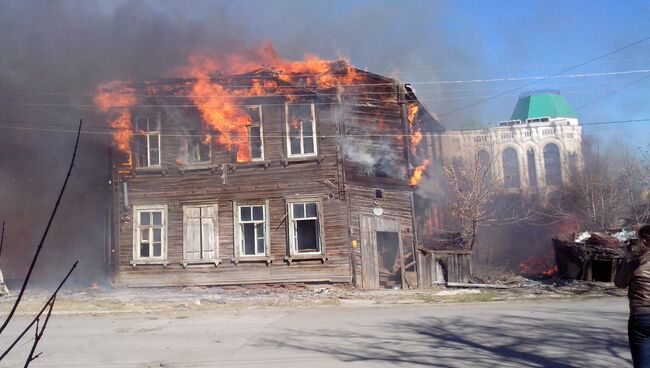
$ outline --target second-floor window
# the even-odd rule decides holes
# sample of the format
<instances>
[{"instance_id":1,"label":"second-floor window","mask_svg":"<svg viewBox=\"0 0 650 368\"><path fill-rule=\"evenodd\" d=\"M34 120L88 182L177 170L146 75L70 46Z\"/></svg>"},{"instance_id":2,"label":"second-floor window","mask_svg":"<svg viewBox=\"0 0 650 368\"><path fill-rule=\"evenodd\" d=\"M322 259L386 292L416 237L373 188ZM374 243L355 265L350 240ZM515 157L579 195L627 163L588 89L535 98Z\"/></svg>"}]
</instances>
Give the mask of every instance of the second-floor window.
<instances>
[{"instance_id":1,"label":"second-floor window","mask_svg":"<svg viewBox=\"0 0 650 368\"><path fill-rule=\"evenodd\" d=\"M262 121L262 115L261 106L252 106L246 108L251 120L248 130L250 153L250 158L252 161L264 159L263 130Z\"/></svg>"},{"instance_id":2,"label":"second-floor window","mask_svg":"<svg viewBox=\"0 0 650 368\"><path fill-rule=\"evenodd\" d=\"M286 115L287 119L286 124L287 137L288 157L294 157L317 155L316 131L316 126L314 108L314 104L286 104Z\"/></svg>"},{"instance_id":3,"label":"second-floor window","mask_svg":"<svg viewBox=\"0 0 650 368\"><path fill-rule=\"evenodd\" d=\"M194 164L205 163L209 163L211 160L211 146L209 141L205 136L200 134L200 132L194 132L196 133L188 137L185 142L185 162L190 165Z\"/></svg>"},{"instance_id":4,"label":"second-floor window","mask_svg":"<svg viewBox=\"0 0 650 368\"><path fill-rule=\"evenodd\" d=\"M161 131L160 116L140 116L136 118L136 132L135 136L136 150L136 167L156 167L161 165L161 156L160 143Z\"/></svg>"}]
</instances>

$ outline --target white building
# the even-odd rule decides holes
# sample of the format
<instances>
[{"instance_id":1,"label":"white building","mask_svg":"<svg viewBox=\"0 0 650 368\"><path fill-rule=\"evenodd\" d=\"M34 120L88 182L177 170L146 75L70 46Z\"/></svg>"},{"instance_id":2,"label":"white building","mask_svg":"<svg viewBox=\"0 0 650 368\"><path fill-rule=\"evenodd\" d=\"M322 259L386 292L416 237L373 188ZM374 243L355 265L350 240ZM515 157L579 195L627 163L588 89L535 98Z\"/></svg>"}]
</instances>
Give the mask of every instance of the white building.
<instances>
[{"instance_id":1,"label":"white building","mask_svg":"<svg viewBox=\"0 0 650 368\"><path fill-rule=\"evenodd\" d=\"M548 192L569 181L582 165L581 136L581 127L576 115L558 91L537 91L521 95L510 119L484 129L456 131L445 131L441 137L441 150L443 164L452 164L458 160L491 159L493 175L499 180L508 191L521 190L539 192Z\"/></svg>"}]
</instances>

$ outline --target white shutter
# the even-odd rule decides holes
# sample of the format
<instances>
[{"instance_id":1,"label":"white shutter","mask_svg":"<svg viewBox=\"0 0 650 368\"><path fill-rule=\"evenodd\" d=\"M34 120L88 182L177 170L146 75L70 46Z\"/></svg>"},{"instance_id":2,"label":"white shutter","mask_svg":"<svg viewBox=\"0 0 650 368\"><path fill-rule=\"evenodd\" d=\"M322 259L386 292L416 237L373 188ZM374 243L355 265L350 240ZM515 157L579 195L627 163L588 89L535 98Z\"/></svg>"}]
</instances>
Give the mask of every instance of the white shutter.
<instances>
[{"instance_id":1,"label":"white shutter","mask_svg":"<svg viewBox=\"0 0 650 368\"><path fill-rule=\"evenodd\" d=\"M184 215L184 238L183 242L184 246L184 259L191 260L201 260L200 243L200 208L196 207L183 207Z\"/></svg>"},{"instance_id":2,"label":"white shutter","mask_svg":"<svg viewBox=\"0 0 650 368\"><path fill-rule=\"evenodd\" d=\"M201 207L202 215L201 223L203 240L203 250L202 259L215 259L216 257L217 240L216 213L216 206Z\"/></svg>"}]
</instances>

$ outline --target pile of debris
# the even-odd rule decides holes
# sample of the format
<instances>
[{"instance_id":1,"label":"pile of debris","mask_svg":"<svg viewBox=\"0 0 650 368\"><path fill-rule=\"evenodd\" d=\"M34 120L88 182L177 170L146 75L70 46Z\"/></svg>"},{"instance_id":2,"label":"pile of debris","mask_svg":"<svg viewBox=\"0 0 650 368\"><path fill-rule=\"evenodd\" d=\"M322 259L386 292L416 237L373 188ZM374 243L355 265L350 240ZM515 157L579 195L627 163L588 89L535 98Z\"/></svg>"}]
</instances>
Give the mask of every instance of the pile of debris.
<instances>
[{"instance_id":1,"label":"pile of debris","mask_svg":"<svg viewBox=\"0 0 650 368\"><path fill-rule=\"evenodd\" d=\"M575 235L571 238L564 236L553 237L553 245L559 277L590 281L607 282L612 282L621 261L625 256L626 247L636 242L634 231L621 229L616 231L592 232L585 232Z\"/></svg>"}]
</instances>

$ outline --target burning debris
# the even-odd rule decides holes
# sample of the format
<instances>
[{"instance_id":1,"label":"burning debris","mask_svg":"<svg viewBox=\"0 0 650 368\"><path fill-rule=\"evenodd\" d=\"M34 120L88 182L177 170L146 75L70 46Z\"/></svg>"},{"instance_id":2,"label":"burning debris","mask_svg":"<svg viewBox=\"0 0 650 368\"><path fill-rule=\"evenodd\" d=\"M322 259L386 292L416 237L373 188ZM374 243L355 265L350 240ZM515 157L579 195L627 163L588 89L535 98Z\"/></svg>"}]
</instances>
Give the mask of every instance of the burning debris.
<instances>
[{"instance_id":1,"label":"burning debris","mask_svg":"<svg viewBox=\"0 0 650 368\"><path fill-rule=\"evenodd\" d=\"M626 246L635 244L635 231L622 230L613 232L583 232L571 239L565 236L559 236L553 239L553 244L558 274L561 277L591 281L612 282L621 260L625 255Z\"/></svg>"}]
</instances>

